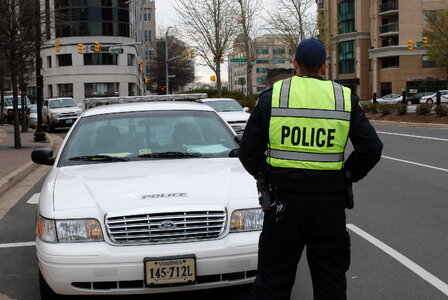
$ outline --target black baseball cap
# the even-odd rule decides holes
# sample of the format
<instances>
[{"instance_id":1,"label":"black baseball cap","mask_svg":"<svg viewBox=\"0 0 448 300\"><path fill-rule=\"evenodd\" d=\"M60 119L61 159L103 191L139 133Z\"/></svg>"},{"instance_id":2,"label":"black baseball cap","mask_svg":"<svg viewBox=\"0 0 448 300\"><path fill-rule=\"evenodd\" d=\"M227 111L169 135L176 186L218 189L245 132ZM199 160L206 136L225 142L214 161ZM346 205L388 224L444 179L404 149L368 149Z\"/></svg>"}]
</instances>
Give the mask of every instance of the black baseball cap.
<instances>
[{"instance_id":1,"label":"black baseball cap","mask_svg":"<svg viewBox=\"0 0 448 300\"><path fill-rule=\"evenodd\" d=\"M295 59L298 63L302 64L311 65L322 65L326 60L326 52L324 44L320 40L313 38L308 38L299 43L297 47L295 55Z\"/></svg>"}]
</instances>

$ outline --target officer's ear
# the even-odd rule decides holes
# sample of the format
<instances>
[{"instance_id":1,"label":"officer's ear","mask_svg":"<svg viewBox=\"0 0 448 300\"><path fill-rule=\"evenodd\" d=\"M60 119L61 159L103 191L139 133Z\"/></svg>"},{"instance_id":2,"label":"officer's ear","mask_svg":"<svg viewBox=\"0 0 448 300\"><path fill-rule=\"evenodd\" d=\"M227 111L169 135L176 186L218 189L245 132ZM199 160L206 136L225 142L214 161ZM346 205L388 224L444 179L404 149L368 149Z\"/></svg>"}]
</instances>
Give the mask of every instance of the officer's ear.
<instances>
[{"instance_id":1,"label":"officer's ear","mask_svg":"<svg viewBox=\"0 0 448 300\"><path fill-rule=\"evenodd\" d=\"M326 62L324 62L321 66L319 70L320 74L324 74L326 69Z\"/></svg>"},{"instance_id":2,"label":"officer's ear","mask_svg":"<svg viewBox=\"0 0 448 300\"><path fill-rule=\"evenodd\" d=\"M300 70L299 65L296 59L294 57L292 61L294 67L296 71L296 74L299 75L300 75Z\"/></svg>"}]
</instances>

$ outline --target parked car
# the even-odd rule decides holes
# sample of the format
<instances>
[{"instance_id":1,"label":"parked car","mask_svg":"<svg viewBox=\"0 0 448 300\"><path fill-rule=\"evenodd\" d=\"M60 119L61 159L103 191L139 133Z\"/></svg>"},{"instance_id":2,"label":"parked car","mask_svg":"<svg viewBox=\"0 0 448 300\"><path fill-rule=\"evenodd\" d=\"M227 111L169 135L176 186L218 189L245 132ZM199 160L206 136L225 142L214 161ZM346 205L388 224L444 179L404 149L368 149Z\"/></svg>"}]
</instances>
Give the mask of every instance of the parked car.
<instances>
[{"instance_id":1,"label":"parked car","mask_svg":"<svg viewBox=\"0 0 448 300\"><path fill-rule=\"evenodd\" d=\"M406 101L408 105L417 104L421 103L420 102L420 99L425 96L431 95L434 93L432 92L420 92L418 93L417 93L407 97Z\"/></svg>"},{"instance_id":2,"label":"parked car","mask_svg":"<svg viewBox=\"0 0 448 300\"><path fill-rule=\"evenodd\" d=\"M35 128L37 121L37 105L33 104L33 105L28 106L28 111L27 115L28 121L28 126L31 128Z\"/></svg>"},{"instance_id":3,"label":"parked car","mask_svg":"<svg viewBox=\"0 0 448 300\"><path fill-rule=\"evenodd\" d=\"M9 95L4 97L4 111L3 109L4 120L8 123L12 124L14 122L13 101L13 95ZM19 119L20 119L22 107L21 95L18 95L18 101ZM27 95L25 98L25 105L27 106L32 105L32 104L30 100Z\"/></svg>"},{"instance_id":4,"label":"parked car","mask_svg":"<svg viewBox=\"0 0 448 300\"><path fill-rule=\"evenodd\" d=\"M82 112L82 108L79 108L77 104L73 98L63 97L65 98L58 98L46 99L43 104L42 111L42 119L49 132L54 131L56 127L71 127L78 118Z\"/></svg>"},{"instance_id":5,"label":"parked car","mask_svg":"<svg viewBox=\"0 0 448 300\"><path fill-rule=\"evenodd\" d=\"M243 108L236 100L229 98L206 98L199 101L210 106L217 111L224 120L233 128L236 133L240 133L244 132L246 125L248 119L250 115L248 112L248 108L246 107Z\"/></svg>"},{"instance_id":6,"label":"parked car","mask_svg":"<svg viewBox=\"0 0 448 300\"><path fill-rule=\"evenodd\" d=\"M421 103L427 103L432 104L437 102L437 93L432 93L432 94L427 96L421 97L420 102ZM441 102L444 103L448 102L448 90L440 90L441 96Z\"/></svg>"},{"instance_id":7,"label":"parked car","mask_svg":"<svg viewBox=\"0 0 448 300\"><path fill-rule=\"evenodd\" d=\"M381 103L388 104L396 104L402 101L403 97L401 95L397 94L387 94L382 97L377 99L377 102L381 104Z\"/></svg>"},{"instance_id":8,"label":"parked car","mask_svg":"<svg viewBox=\"0 0 448 300\"><path fill-rule=\"evenodd\" d=\"M209 106L194 102L159 101L153 102L106 105L85 110L67 135L56 158L49 148L34 150L32 156L34 163L53 165L41 190L37 212L36 248L38 261L41 299L51 299L59 294L79 295L148 294L213 288L252 283L256 275L258 242L263 220L263 213L259 207L255 180L244 169L237 157L239 139L229 125Z\"/></svg>"}]
</instances>

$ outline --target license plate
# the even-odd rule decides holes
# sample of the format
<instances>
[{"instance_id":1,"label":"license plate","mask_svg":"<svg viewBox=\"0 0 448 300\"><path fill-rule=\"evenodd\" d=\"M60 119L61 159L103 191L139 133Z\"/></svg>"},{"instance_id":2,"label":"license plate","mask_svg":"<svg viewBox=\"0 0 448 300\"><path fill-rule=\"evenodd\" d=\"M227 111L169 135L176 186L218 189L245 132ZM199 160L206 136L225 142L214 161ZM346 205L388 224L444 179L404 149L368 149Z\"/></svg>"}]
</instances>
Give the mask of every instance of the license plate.
<instances>
[{"instance_id":1,"label":"license plate","mask_svg":"<svg viewBox=\"0 0 448 300\"><path fill-rule=\"evenodd\" d=\"M69 124L73 123L73 120L69 119L65 121L67 122L65 123Z\"/></svg>"},{"instance_id":2,"label":"license plate","mask_svg":"<svg viewBox=\"0 0 448 300\"><path fill-rule=\"evenodd\" d=\"M196 279L196 262L194 256L183 256L179 257L151 258L144 258L145 270L145 282L147 286L156 286L174 284L183 284L194 283Z\"/></svg>"}]
</instances>

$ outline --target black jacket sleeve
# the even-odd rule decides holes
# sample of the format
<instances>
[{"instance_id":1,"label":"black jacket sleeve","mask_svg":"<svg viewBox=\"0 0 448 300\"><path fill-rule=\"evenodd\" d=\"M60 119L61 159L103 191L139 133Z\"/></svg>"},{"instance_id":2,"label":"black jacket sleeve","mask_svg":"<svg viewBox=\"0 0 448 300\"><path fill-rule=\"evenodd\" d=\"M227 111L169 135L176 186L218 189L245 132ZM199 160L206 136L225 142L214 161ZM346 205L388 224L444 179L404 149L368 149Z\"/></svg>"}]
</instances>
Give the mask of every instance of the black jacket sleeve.
<instances>
[{"instance_id":1,"label":"black jacket sleeve","mask_svg":"<svg viewBox=\"0 0 448 300\"><path fill-rule=\"evenodd\" d=\"M270 105L272 90L270 89L261 94L255 107L249 119L244 132L239 153L239 158L244 167L252 176L257 177L258 170L261 164L265 159L265 153L268 143L268 131L269 124L268 124L270 117Z\"/></svg>"},{"instance_id":2,"label":"black jacket sleeve","mask_svg":"<svg viewBox=\"0 0 448 300\"><path fill-rule=\"evenodd\" d=\"M383 144L379 138L375 130L366 117L363 110L360 105L358 97L353 94L352 101L352 110L349 137L353 146L354 150L349 156L345 163L345 169L351 171L353 181L355 182L366 176L367 174L376 164L380 160Z\"/></svg>"}]
</instances>

